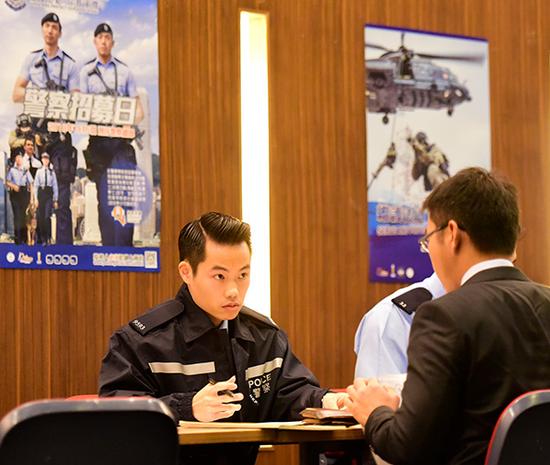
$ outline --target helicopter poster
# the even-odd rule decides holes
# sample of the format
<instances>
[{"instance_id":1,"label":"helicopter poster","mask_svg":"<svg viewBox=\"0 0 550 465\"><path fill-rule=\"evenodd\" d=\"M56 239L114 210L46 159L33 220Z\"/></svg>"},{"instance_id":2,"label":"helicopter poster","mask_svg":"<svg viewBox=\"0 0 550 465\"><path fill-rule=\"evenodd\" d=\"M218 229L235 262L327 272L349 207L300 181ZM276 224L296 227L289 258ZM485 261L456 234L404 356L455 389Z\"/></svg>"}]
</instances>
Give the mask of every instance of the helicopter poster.
<instances>
[{"instance_id":1,"label":"helicopter poster","mask_svg":"<svg viewBox=\"0 0 550 465\"><path fill-rule=\"evenodd\" d=\"M366 25L364 30L366 78L366 97L369 246L370 253L369 276L371 281L394 282L418 282L433 272L428 255L421 253L417 240L425 233L426 217L421 210L422 203L433 188L461 169L472 166L491 167L488 41L483 39L372 25Z\"/></svg>"},{"instance_id":2,"label":"helicopter poster","mask_svg":"<svg viewBox=\"0 0 550 465\"><path fill-rule=\"evenodd\" d=\"M4 58L0 79L0 268L156 272L160 270L159 100L158 61L157 0L5 0L0 3L0 20Z\"/></svg>"}]
</instances>

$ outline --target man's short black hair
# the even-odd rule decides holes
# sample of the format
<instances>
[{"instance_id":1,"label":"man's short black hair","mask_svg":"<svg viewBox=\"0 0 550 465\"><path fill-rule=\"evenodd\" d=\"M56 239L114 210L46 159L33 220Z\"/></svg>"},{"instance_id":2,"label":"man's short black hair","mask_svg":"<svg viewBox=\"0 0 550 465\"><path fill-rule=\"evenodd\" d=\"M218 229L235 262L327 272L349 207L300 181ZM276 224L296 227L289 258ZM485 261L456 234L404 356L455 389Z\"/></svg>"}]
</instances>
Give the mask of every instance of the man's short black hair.
<instances>
[{"instance_id":1,"label":"man's short black hair","mask_svg":"<svg viewBox=\"0 0 550 465\"><path fill-rule=\"evenodd\" d=\"M423 204L423 209L427 210L433 223L439 226L445 225L451 220L455 220L461 229L467 232L473 244L479 252L512 255L515 249L520 230L517 191L513 185L501 177L480 168L468 168L458 172L435 188L425 200Z\"/></svg>"},{"instance_id":2,"label":"man's short black hair","mask_svg":"<svg viewBox=\"0 0 550 465\"><path fill-rule=\"evenodd\" d=\"M198 266L205 258L205 246L207 238L219 244L226 245L237 245L245 242L251 252L251 240L250 225L232 216L216 212L209 212L185 225L180 232L178 241L179 245L180 261L187 260L191 266L193 273L195 273Z\"/></svg>"},{"instance_id":3,"label":"man's short black hair","mask_svg":"<svg viewBox=\"0 0 550 465\"><path fill-rule=\"evenodd\" d=\"M35 140L33 136L31 135L24 137L24 144L28 143L27 142L27 141L31 141L33 144L34 146L35 144Z\"/></svg>"}]
</instances>

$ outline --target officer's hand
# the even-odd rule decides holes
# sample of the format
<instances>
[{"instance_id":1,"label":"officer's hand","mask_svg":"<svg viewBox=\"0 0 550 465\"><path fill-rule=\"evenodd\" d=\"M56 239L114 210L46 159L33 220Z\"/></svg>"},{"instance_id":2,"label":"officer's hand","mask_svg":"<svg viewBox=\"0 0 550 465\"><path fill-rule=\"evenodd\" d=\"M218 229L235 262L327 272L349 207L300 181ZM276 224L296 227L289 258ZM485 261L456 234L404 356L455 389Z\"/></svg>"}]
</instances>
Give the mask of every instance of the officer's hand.
<instances>
[{"instance_id":1,"label":"officer's hand","mask_svg":"<svg viewBox=\"0 0 550 465\"><path fill-rule=\"evenodd\" d=\"M58 202L57 201L53 203L54 209L58 209Z\"/></svg>"},{"instance_id":2,"label":"officer's hand","mask_svg":"<svg viewBox=\"0 0 550 465\"><path fill-rule=\"evenodd\" d=\"M335 393L329 392L323 396L322 401L322 407L330 409L344 409L344 401L348 398L348 394L343 392Z\"/></svg>"},{"instance_id":3,"label":"officer's hand","mask_svg":"<svg viewBox=\"0 0 550 465\"><path fill-rule=\"evenodd\" d=\"M39 206L39 201L37 200L35 200L34 202L34 206L37 210Z\"/></svg>"},{"instance_id":4,"label":"officer's hand","mask_svg":"<svg viewBox=\"0 0 550 465\"><path fill-rule=\"evenodd\" d=\"M20 187L18 185L14 185L13 189L15 192L19 192L20 191Z\"/></svg>"},{"instance_id":5,"label":"officer's hand","mask_svg":"<svg viewBox=\"0 0 550 465\"><path fill-rule=\"evenodd\" d=\"M243 395L240 393L218 395L218 393L225 390L232 391L236 390L238 386L235 383L235 375L228 380L223 382L219 382L215 384L208 384L195 394L192 401L192 407L193 415L198 421L205 422L209 422L230 417L237 411L241 410L241 405L234 402L239 402L243 400Z\"/></svg>"}]
</instances>

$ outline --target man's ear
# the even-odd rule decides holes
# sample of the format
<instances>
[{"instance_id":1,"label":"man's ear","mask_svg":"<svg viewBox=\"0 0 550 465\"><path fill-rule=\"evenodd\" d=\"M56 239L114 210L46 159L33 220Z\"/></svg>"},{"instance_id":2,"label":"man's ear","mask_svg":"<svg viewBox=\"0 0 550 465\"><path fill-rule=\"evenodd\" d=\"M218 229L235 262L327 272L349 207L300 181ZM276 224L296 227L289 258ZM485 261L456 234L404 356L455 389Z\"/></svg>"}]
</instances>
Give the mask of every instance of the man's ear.
<instances>
[{"instance_id":1,"label":"man's ear","mask_svg":"<svg viewBox=\"0 0 550 465\"><path fill-rule=\"evenodd\" d=\"M459 227L455 220L449 220L448 227L450 235L450 239L453 251L453 252L457 253L461 247L463 239L462 235L463 231Z\"/></svg>"},{"instance_id":2,"label":"man's ear","mask_svg":"<svg viewBox=\"0 0 550 465\"><path fill-rule=\"evenodd\" d=\"M178 267L178 271L181 278L186 284L189 284L193 275L193 271L191 266L187 260L184 260L179 263Z\"/></svg>"}]
</instances>

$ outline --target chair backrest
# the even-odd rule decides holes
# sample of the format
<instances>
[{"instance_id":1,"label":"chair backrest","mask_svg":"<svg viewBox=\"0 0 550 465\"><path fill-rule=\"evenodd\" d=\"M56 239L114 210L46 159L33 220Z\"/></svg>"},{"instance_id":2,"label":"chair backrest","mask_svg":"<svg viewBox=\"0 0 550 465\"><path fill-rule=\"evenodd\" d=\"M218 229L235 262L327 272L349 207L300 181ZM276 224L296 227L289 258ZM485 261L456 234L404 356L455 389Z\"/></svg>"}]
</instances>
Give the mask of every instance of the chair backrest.
<instances>
[{"instance_id":1,"label":"chair backrest","mask_svg":"<svg viewBox=\"0 0 550 465\"><path fill-rule=\"evenodd\" d=\"M176 423L168 408L160 400L149 398L99 398L83 400L43 400L26 403L14 409L0 421L0 465L176 465L178 456L178 437Z\"/></svg>"},{"instance_id":2,"label":"chair backrest","mask_svg":"<svg viewBox=\"0 0 550 465\"><path fill-rule=\"evenodd\" d=\"M495 426L486 457L485 465L550 465L550 390L539 390L526 393L517 398L505 408Z\"/></svg>"}]
</instances>

